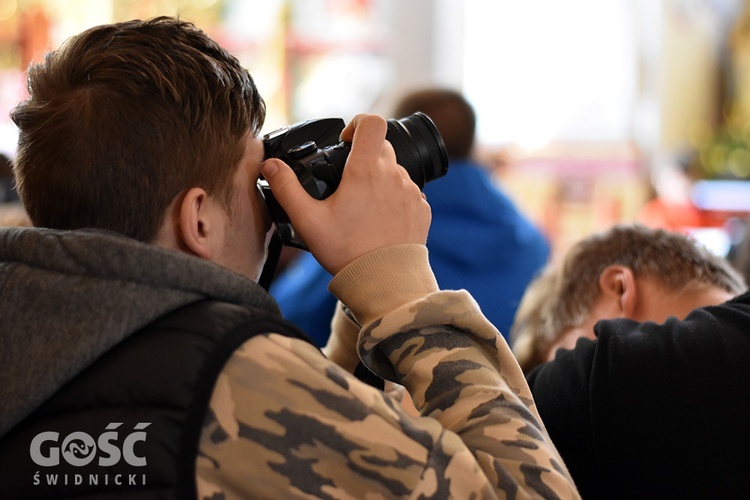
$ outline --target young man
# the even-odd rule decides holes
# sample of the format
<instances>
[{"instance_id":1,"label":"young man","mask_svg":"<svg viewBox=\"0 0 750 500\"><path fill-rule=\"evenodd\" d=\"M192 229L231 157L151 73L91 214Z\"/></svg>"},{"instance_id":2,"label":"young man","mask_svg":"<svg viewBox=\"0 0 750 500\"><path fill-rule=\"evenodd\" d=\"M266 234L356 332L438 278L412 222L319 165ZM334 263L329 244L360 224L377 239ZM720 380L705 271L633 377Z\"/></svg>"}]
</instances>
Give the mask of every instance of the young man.
<instances>
[{"instance_id":1,"label":"young man","mask_svg":"<svg viewBox=\"0 0 750 500\"><path fill-rule=\"evenodd\" d=\"M29 70L29 97L11 115L20 129L16 171L21 197L35 227L0 230L0 437L0 498L107 494L244 498L405 496L484 497L506 494L575 498L576 490L537 416L526 383L506 344L465 291L440 291L428 264L425 245L431 210L385 140L386 122L375 116L357 116L341 134L352 146L340 187L323 202L308 196L287 164L267 159L258 135L266 110L249 74L233 58L191 24L168 18L95 27L72 39ZM330 287L362 329L340 311L339 345L352 345L347 333L358 335L359 355L370 370L407 387L422 416L412 418L384 393L363 383L319 352L299 331L283 320L273 299L258 285L271 223L255 182L263 175L313 254L334 277ZM331 348L332 359L347 359L347 353Z\"/></svg>"},{"instance_id":2,"label":"young man","mask_svg":"<svg viewBox=\"0 0 750 500\"><path fill-rule=\"evenodd\" d=\"M433 216L427 243L431 266L440 286L449 289L466 289L476 299L485 315L507 339L518 304L526 288L548 261L549 245L543 233L523 214L494 182L488 169L472 158L475 140L476 115L473 108L463 95L453 90L441 88L425 88L404 95L394 108L394 116L400 118L420 111L430 116L443 138L450 161L450 168L445 176L427 184L424 188ZM286 317L303 327L322 346L327 342L336 299L325 289L331 276L317 263L312 255L303 254L275 279L270 290Z\"/></svg>"},{"instance_id":3,"label":"young man","mask_svg":"<svg viewBox=\"0 0 750 500\"><path fill-rule=\"evenodd\" d=\"M750 489L744 450L750 449L750 370L750 293L734 296L742 289L742 279L722 261L713 257L679 235L636 227L619 227L576 246L563 262L558 280L534 318L550 321L551 331L567 331L571 337L579 337L573 349L558 349L553 360L539 365L527 377L544 422L584 498L743 498ZM585 332L593 332L596 340L589 339Z\"/></svg>"},{"instance_id":4,"label":"young man","mask_svg":"<svg viewBox=\"0 0 750 500\"><path fill-rule=\"evenodd\" d=\"M671 316L681 319L698 307L720 304L745 291L746 285L740 273L725 259L715 255L694 239L681 233L650 228L637 224L622 224L584 238L569 249L559 262L550 264L527 289L520 304L511 333L513 351L526 374L542 363L553 359L558 348L572 349L579 337L595 339L594 326L601 319L627 318L638 321L662 322Z\"/></svg>"}]
</instances>

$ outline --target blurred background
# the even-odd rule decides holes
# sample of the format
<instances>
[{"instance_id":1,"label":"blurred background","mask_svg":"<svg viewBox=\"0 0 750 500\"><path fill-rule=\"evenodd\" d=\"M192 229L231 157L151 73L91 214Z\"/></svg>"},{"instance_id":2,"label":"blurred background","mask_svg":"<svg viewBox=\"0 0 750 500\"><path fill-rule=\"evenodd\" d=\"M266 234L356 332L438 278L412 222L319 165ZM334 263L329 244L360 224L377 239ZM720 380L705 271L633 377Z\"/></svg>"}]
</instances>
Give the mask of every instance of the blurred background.
<instances>
[{"instance_id":1,"label":"blurred background","mask_svg":"<svg viewBox=\"0 0 750 500\"><path fill-rule=\"evenodd\" d=\"M718 253L730 255L744 238L750 201L750 11L743 0L345 0L0 0L0 151L12 158L17 134L7 114L25 95L25 67L78 31L97 24L158 15L177 15L198 25L235 54L252 73L270 109L265 132L296 121L327 116L350 118L358 112L385 112L402 92L436 84L462 91L476 108L478 119L478 155L492 171L499 185L548 236L557 254L578 238L618 222L635 220L692 233Z\"/></svg>"}]
</instances>

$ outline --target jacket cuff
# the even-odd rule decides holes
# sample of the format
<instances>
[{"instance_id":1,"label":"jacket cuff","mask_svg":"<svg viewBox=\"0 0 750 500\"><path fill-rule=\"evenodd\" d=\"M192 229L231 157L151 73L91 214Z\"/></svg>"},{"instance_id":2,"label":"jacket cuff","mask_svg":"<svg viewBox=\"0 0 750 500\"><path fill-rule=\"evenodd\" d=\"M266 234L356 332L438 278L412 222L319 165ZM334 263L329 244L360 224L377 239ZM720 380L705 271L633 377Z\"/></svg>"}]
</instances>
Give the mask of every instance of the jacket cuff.
<instances>
[{"instance_id":1,"label":"jacket cuff","mask_svg":"<svg viewBox=\"0 0 750 500\"><path fill-rule=\"evenodd\" d=\"M358 323L363 326L406 304L413 302L439 290L436 279L429 264L427 247L419 244L403 244L385 247L368 253L352 262L334 276L329 285L328 290L346 305Z\"/></svg>"}]
</instances>

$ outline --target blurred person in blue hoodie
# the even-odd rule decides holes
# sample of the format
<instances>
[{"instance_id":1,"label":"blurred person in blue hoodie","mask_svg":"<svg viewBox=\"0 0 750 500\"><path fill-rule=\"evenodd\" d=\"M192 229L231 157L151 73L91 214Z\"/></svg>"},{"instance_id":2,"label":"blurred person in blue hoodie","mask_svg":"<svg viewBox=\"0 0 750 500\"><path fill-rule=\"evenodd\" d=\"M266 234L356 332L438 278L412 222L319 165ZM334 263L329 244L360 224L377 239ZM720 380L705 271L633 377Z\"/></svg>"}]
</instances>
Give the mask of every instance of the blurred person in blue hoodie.
<instances>
[{"instance_id":1,"label":"blurred person in blue hoodie","mask_svg":"<svg viewBox=\"0 0 750 500\"><path fill-rule=\"evenodd\" d=\"M527 286L547 262L550 250L548 241L539 229L524 215L493 181L491 171L472 158L475 140L476 116L474 109L463 95L451 89L429 88L409 93L398 102L393 113L396 118L422 111L433 120L444 140L450 163L447 176L428 183L423 190L432 209L432 223L427 242L430 261L440 286L446 289L466 289L472 294L489 320L497 327L507 340L517 307ZM332 276L319 265L311 254L305 252L295 259L272 283L270 290L287 318L302 327L321 346L326 344L337 299L326 290Z\"/></svg>"}]
</instances>

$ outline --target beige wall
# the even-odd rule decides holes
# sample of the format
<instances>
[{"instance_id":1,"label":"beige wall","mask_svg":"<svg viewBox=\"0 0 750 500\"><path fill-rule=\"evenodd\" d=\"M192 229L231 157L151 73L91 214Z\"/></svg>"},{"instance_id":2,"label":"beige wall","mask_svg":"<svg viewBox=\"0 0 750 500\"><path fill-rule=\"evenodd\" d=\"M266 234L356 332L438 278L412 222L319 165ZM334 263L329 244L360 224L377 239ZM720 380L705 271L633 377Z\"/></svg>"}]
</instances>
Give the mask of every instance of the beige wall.
<instances>
[{"instance_id":1,"label":"beige wall","mask_svg":"<svg viewBox=\"0 0 750 500\"><path fill-rule=\"evenodd\" d=\"M669 152L696 145L717 125L721 115L722 77L722 52L728 37L727 22L716 9L711 7L711 3L698 0L663 0L663 16L660 55L658 68L660 87L658 91L661 119L659 144L662 151Z\"/></svg>"}]
</instances>

